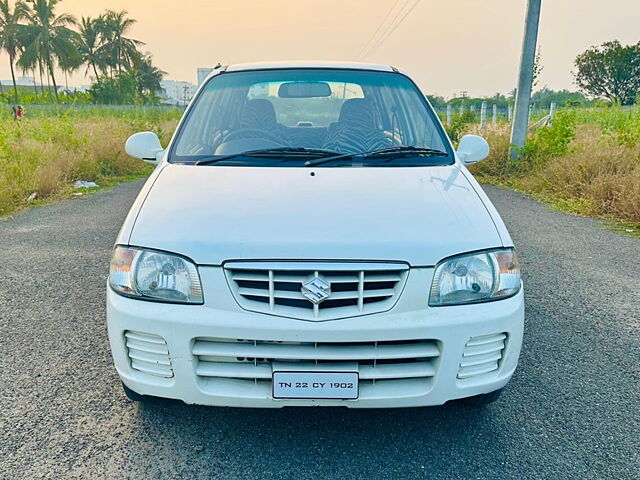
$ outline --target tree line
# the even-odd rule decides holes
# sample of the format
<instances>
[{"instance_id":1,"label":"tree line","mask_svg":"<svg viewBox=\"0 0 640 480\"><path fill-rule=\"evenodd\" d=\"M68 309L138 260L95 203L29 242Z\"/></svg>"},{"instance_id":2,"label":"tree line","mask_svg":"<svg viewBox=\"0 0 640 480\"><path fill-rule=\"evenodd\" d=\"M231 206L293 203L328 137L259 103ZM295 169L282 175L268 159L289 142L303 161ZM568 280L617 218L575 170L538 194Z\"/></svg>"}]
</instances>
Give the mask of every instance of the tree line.
<instances>
[{"instance_id":1,"label":"tree line","mask_svg":"<svg viewBox=\"0 0 640 480\"><path fill-rule=\"evenodd\" d=\"M16 81L15 70L20 69L23 73L32 72L35 79L38 72L43 95L45 78L49 89L53 86L53 98L59 103L57 71L65 75L84 68L85 75L89 74L94 78L90 93L95 103L146 103L157 100L154 93L161 89L160 83L165 73L153 65L151 55L140 51L144 43L128 36L130 30L136 21L128 16L126 11L108 10L96 17L83 17L78 21L72 14L56 12L61 0L18 0L12 6L9 0L0 0L0 49L8 53L13 86L13 101L19 103L19 91Z\"/></svg>"},{"instance_id":2,"label":"tree line","mask_svg":"<svg viewBox=\"0 0 640 480\"><path fill-rule=\"evenodd\" d=\"M587 107L599 104L599 102L588 98L580 92L570 91L566 89L553 90L545 86L532 94L531 103L535 108L545 109L549 109L551 103L555 103L558 107ZM456 109L463 105L467 108L472 106L479 112L481 104L485 102L490 106L495 105L501 109L506 109L508 105L514 106L515 100L515 88L509 94L505 95L498 93L492 96L484 97L465 97L457 95L448 100L441 96L436 96L428 95L429 100L433 106L439 109L444 109L449 103Z\"/></svg>"},{"instance_id":3,"label":"tree line","mask_svg":"<svg viewBox=\"0 0 640 480\"><path fill-rule=\"evenodd\" d=\"M534 105L547 109L552 102L560 106L567 106L571 107L609 104L632 105L640 102L640 44L622 45L617 39L589 48L577 56L574 62L576 69L573 73L575 83L581 92L573 92L565 89L557 91L544 87L533 94L531 100ZM453 99L448 100L440 96L428 96L434 107L442 108L449 104L457 108L461 105L478 107L485 101L503 108L509 104L514 105L516 89L505 96L499 93L492 97L471 97L454 95ZM542 68L540 51L536 56L534 76L534 88Z\"/></svg>"}]
</instances>

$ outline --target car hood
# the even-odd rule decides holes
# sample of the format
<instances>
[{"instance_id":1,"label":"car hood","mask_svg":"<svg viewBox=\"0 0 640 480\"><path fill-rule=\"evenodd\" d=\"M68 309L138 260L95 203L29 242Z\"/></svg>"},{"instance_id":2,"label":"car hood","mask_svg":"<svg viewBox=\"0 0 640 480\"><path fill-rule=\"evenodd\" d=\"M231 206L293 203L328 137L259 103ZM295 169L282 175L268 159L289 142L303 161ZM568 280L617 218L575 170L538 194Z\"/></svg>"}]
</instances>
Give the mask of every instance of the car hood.
<instances>
[{"instance_id":1,"label":"car hood","mask_svg":"<svg viewBox=\"0 0 640 480\"><path fill-rule=\"evenodd\" d=\"M160 172L140 209L129 239L129 244L179 253L192 259L198 264L219 265L230 259L369 260L403 261L415 266L435 265L439 260L458 253L502 246L501 238L487 209L470 183L456 166L389 168L316 168L193 166L168 164Z\"/></svg>"}]
</instances>

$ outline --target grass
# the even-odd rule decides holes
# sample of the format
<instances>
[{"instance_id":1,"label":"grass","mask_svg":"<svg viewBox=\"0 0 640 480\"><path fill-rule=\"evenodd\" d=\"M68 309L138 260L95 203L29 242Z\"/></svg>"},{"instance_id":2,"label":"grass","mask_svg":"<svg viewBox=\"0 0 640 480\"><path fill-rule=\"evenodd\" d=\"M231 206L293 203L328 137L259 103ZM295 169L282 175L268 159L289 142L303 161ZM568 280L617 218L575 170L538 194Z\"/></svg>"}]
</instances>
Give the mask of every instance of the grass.
<instances>
[{"instance_id":1,"label":"grass","mask_svg":"<svg viewBox=\"0 0 640 480\"><path fill-rule=\"evenodd\" d=\"M490 143L492 151L488 159L472 167L472 171L480 181L500 185L526 193L550 204L555 208L568 213L592 216L604 219L617 230L625 233L636 234L640 231L640 108L627 110L616 109L561 112L552 127L539 129L531 135L520 162L508 161L509 129L506 124L481 130L475 125L466 130L483 135Z\"/></svg>"},{"instance_id":2,"label":"grass","mask_svg":"<svg viewBox=\"0 0 640 480\"><path fill-rule=\"evenodd\" d=\"M98 105L52 104L30 105L23 105L26 117L31 119L40 118L49 118L53 117L74 119L87 118L120 118L126 120L138 120L150 122L159 122L164 120L179 119L185 107L154 105L143 106L131 105ZM12 120L11 104L0 104L0 120Z\"/></svg>"},{"instance_id":3,"label":"grass","mask_svg":"<svg viewBox=\"0 0 640 480\"><path fill-rule=\"evenodd\" d=\"M110 186L122 181L147 176L154 167L150 165L129 157L123 151L124 143L130 134L143 130L156 131L165 145L176 125L181 112L177 110L154 110L140 109L127 111L115 109L97 109L93 111L84 109L58 111L40 116L29 116L18 122L8 119L0 120L0 218L32 204L36 205L71 196L77 192L72 188L75 180L94 181L102 186ZM87 193L86 188L76 191Z\"/></svg>"}]
</instances>

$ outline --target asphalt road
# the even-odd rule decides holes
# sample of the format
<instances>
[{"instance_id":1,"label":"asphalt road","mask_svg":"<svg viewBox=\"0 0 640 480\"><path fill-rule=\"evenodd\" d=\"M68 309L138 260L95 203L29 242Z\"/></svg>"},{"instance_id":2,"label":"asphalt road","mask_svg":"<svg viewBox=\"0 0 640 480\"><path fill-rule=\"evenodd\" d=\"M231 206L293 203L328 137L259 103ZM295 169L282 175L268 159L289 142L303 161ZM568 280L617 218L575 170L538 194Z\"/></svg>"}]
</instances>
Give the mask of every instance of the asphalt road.
<instances>
[{"instance_id":1,"label":"asphalt road","mask_svg":"<svg viewBox=\"0 0 640 480\"><path fill-rule=\"evenodd\" d=\"M102 193L28 211L0 223L0 479L132 478L141 479L188 478L255 479L461 478L640 479L640 390L639 385L640 241L603 230L595 221L550 211L540 204L507 190L487 189L510 229L522 258L527 292L527 322L521 366L500 400L482 411L456 405L424 409L363 411L340 409L243 410L196 407L173 402L145 407L127 401L112 367L105 325L104 288L111 246L119 226L142 183L130 183Z\"/></svg>"}]
</instances>

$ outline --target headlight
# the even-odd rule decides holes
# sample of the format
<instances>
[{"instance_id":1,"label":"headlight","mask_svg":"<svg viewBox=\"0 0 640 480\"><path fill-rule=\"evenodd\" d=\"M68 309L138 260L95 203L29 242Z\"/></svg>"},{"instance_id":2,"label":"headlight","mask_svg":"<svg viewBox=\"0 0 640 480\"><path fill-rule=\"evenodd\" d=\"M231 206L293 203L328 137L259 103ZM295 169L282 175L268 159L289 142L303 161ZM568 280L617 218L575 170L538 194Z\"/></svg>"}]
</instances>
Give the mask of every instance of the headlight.
<instances>
[{"instance_id":1,"label":"headlight","mask_svg":"<svg viewBox=\"0 0 640 480\"><path fill-rule=\"evenodd\" d=\"M179 256L145 249L116 246L110 264L109 285L115 292L132 297L168 302L202 304L203 300L202 290L197 268L191 261Z\"/></svg>"},{"instance_id":2,"label":"headlight","mask_svg":"<svg viewBox=\"0 0 640 480\"><path fill-rule=\"evenodd\" d=\"M483 302L508 297L516 294L520 290L521 282L519 262L513 249L498 249L488 251L462 255L446 259L437 265L430 291L429 306L439 306Z\"/></svg>"}]
</instances>

